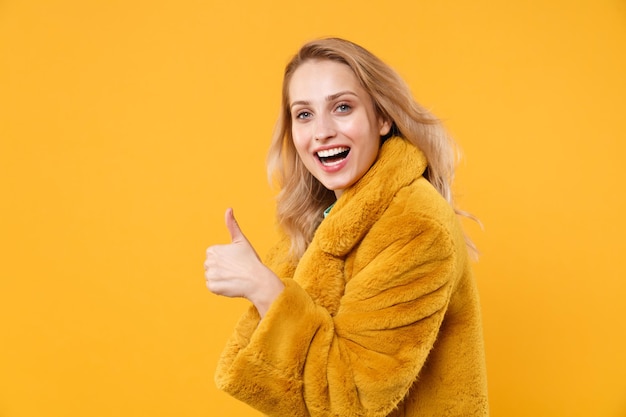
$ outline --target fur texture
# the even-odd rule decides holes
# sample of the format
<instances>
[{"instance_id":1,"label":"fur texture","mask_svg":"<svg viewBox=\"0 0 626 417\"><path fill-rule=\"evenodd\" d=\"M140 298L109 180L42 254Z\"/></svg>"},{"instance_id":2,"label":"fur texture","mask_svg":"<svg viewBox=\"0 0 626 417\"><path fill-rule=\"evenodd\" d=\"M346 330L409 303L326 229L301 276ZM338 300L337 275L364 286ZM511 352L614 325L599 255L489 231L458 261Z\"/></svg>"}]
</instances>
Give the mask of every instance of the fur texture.
<instances>
[{"instance_id":1,"label":"fur texture","mask_svg":"<svg viewBox=\"0 0 626 417\"><path fill-rule=\"evenodd\" d=\"M360 181L344 193L318 228L311 244L296 266L284 260L290 244L285 238L268 255L267 264L287 285L261 322L254 306L241 318L219 361L216 377L218 387L270 416L487 416L488 408L482 334L478 298L470 268L464 239L453 210L422 175L427 163L421 151L401 138L390 138L382 147L377 161Z\"/></svg>"}]
</instances>

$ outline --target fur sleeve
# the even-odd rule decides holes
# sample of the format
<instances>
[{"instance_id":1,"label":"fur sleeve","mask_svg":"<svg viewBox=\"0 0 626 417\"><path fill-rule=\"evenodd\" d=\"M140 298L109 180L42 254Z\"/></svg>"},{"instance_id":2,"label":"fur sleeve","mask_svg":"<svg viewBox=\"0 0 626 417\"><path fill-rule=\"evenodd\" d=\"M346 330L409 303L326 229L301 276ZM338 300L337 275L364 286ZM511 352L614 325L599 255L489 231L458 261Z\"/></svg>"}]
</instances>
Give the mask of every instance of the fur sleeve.
<instances>
[{"instance_id":1,"label":"fur sleeve","mask_svg":"<svg viewBox=\"0 0 626 417\"><path fill-rule=\"evenodd\" d=\"M411 218L411 227L402 221L402 213L396 213L389 225L381 224L371 230L358 249L351 264L351 279L347 282L336 315L321 307L295 280L285 279L286 289L273 304L264 319L260 323L253 307L242 319L218 366L216 380L220 388L270 416L386 416L397 406L417 377L436 339L448 302L456 273L454 244L446 228L435 221Z\"/></svg>"}]
</instances>

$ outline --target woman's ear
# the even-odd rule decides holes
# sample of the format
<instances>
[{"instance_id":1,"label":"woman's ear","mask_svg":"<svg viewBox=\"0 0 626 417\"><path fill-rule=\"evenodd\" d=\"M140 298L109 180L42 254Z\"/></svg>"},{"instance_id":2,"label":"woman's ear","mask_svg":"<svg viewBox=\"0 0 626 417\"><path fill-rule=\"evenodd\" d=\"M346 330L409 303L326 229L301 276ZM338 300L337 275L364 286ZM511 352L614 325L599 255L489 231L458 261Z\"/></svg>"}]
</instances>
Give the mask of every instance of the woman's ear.
<instances>
[{"instance_id":1,"label":"woman's ear","mask_svg":"<svg viewBox=\"0 0 626 417\"><path fill-rule=\"evenodd\" d=\"M378 121L379 125L379 132L380 136L384 136L388 134L390 131L392 124L392 122L388 119L381 117L380 116Z\"/></svg>"}]
</instances>

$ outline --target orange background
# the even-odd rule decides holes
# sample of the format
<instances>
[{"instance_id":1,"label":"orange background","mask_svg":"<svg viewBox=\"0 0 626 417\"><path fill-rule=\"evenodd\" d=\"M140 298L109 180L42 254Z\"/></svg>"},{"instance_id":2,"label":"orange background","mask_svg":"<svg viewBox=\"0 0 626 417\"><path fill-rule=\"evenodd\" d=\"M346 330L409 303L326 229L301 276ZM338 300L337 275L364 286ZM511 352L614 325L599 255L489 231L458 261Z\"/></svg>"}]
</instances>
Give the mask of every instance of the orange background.
<instances>
[{"instance_id":1,"label":"orange background","mask_svg":"<svg viewBox=\"0 0 626 417\"><path fill-rule=\"evenodd\" d=\"M418 100L441 117L465 150L456 185L461 205L481 218L486 228L466 224L484 254L475 269L482 296L492 416L626 416L626 296L624 155L626 151L626 4L623 0L441 1L370 2L208 1L2 1L0 7L0 417L202 416L258 415L215 388L212 377L218 356L246 302L215 297L205 290L202 265L206 246L227 241L223 210L233 205L241 226L262 254L273 239L273 195L265 180L264 160L279 103L281 72L288 59L304 41L327 34L345 37L364 45L396 68L410 84Z\"/></svg>"}]
</instances>

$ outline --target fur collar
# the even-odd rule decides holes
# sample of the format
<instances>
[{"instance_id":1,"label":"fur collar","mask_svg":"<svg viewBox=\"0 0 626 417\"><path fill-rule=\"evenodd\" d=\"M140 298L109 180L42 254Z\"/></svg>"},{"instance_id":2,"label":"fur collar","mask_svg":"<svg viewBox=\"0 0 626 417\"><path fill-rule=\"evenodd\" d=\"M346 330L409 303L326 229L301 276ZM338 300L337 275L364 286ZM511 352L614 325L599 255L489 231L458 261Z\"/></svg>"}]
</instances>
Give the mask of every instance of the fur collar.
<instances>
[{"instance_id":1,"label":"fur collar","mask_svg":"<svg viewBox=\"0 0 626 417\"><path fill-rule=\"evenodd\" d=\"M327 219L322 222L318 228L315 238L319 240L320 246L324 251L337 256L344 256L356 245L387 208L393 197L399 189L411 183L417 178L423 174L426 168L426 159L422 152L409 142L399 137L394 137L387 140L382 146L376 161L367 173L352 187L346 190L338 200Z\"/></svg>"},{"instance_id":2,"label":"fur collar","mask_svg":"<svg viewBox=\"0 0 626 417\"><path fill-rule=\"evenodd\" d=\"M399 189L408 185L421 176L426 168L426 158L420 150L403 138L394 137L387 140L382 146L376 161L367 173L354 185L343 193L328 216L319 226L310 245L298 264L294 274L294 280L300 284L318 304L326 308L332 315L336 314L345 286L344 265L346 256L350 253L384 212Z\"/></svg>"}]
</instances>

